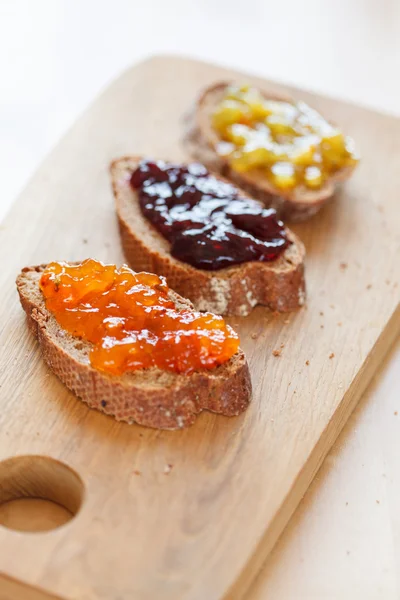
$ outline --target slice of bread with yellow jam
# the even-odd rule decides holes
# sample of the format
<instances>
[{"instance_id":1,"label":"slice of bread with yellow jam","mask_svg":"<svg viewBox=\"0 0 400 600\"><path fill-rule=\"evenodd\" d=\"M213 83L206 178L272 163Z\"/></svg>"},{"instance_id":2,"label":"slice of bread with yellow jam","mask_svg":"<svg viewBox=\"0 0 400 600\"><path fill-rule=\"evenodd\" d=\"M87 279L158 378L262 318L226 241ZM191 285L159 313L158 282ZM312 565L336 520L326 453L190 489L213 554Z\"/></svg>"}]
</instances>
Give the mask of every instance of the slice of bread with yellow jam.
<instances>
[{"instance_id":1,"label":"slice of bread with yellow jam","mask_svg":"<svg viewBox=\"0 0 400 600\"><path fill-rule=\"evenodd\" d=\"M282 220L295 221L305 220L315 214L334 194L337 184L349 178L358 162L353 141L306 104L287 97L248 86L225 82L212 85L203 91L187 119L184 143L191 156L237 184L252 196L262 201L266 206L275 208Z\"/></svg>"}]
</instances>

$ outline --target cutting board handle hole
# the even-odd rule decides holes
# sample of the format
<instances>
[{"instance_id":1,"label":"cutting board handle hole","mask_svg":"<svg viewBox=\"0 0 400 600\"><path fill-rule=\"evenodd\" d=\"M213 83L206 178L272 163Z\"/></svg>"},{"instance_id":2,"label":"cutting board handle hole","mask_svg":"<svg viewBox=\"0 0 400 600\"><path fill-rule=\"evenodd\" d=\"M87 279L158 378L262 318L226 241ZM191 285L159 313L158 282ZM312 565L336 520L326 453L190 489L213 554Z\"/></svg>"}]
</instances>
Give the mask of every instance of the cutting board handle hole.
<instances>
[{"instance_id":1,"label":"cutting board handle hole","mask_svg":"<svg viewBox=\"0 0 400 600\"><path fill-rule=\"evenodd\" d=\"M12 530L31 532L47 531L55 529L71 520L78 512L82 504L84 496L84 485L78 474L66 464L46 456L32 455L13 457L0 462L0 524Z\"/></svg>"}]
</instances>

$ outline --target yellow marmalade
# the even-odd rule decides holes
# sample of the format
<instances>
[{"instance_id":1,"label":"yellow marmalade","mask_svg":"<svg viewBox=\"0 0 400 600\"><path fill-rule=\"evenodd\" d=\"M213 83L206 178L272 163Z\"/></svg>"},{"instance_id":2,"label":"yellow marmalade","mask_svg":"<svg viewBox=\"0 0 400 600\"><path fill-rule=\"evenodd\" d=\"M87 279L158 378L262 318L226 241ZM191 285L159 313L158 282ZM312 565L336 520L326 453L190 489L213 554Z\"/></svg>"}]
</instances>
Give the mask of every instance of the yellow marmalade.
<instances>
[{"instance_id":1,"label":"yellow marmalade","mask_svg":"<svg viewBox=\"0 0 400 600\"><path fill-rule=\"evenodd\" d=\"M212 116L212 123L220 139L217 149L218 154L226 158L232 169L241 172L255 171L260 174L264 174L272 185L282 191L289 191L298 186L302 185L310 189L319 189L330 176L347 167L354 167L359 161L354 149L353 139L345 136L318 113L303 102L293 103L265 99L259 90L248 86L232 87L227 88L224 96Z\"/></svg>"}]
</instances>

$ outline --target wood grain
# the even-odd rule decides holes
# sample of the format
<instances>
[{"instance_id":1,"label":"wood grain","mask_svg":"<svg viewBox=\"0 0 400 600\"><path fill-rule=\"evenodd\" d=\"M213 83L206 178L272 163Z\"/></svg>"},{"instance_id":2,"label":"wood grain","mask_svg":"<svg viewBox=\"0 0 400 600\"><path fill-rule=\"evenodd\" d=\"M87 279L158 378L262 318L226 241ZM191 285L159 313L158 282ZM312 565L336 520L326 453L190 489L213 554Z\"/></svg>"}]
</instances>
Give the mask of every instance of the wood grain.
<instances>
[{"instance_id":1,"label":"wood grain","mask_svg":"<svg viewBox=\"0 0 400 600\"><path fill-rule=\"evenodd\" d=\"M66 599L209 599L242 597L262 561L277 538L399 329L399 260L400 235L396 178L400 168L400 121L364 109L302 92L300 96L339 124L357 140L364 161L354 178L316 218L295 228L307 246L308 307L290 316L275 316L258 307L247 319L235 319L249 358L255 392L252 405L243 416L232 419L204 414L188 432L159 432L117 423L79 403L44 366L35 342L26 329L13 281L21 266L57 259L75 260L90 256L114 262L122 261L107 170L110 159L130 152L181 159L181 117L200 87L232 73L201 63L175 58L155 58L130 70L114 83L84 115L43 164L10 213L0 231L0 248L8 261L0 276L2 286L0 364L1 372L0 459L25 454L44 454L66 463L77 472L85 484L85 500L75 519L50 533L25 534L0 528L0 571L15 581L20 581ZM280 358L272 357L272 351L283 346ZM276 91L300 92L274 85ZM167 476L164 471L166 464L174 465Z\"/></svg>"},{"instance_id":2,"label":"wood grain","mask_svg":"<svg viewBox=\"0 0 400 600\"><path fill-rule=\"evenodd\" d=\"M400 465L398 459L400 452L400 387L399 383L400 363L400 338L381 365L356 409L351 415L271 554L246 595L246 600L297 600L301 599L336 600L347 598L351 589L351 600L398 600L400 577L399 529L400 525L398 509L399 501Z\"/></svg>"}]
</instances>

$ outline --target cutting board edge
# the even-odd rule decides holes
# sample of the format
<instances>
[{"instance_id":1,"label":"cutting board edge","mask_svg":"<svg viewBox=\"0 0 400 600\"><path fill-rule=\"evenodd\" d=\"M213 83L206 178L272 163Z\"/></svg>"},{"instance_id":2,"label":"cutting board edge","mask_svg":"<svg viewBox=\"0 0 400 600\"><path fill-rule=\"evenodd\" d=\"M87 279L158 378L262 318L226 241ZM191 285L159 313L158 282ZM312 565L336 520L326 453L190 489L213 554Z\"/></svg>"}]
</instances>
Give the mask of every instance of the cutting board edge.
<instances>
[{"instance_id":1,"label":"cutting board edge","mask_svg":"<svg viewBox=\"0 0 400 600\"><path fill-rule=\"evenodd\" d=\"M244 600L261 572L264 564L294 513L329 452L350 416L370 384L378 369L393 346L400 332L400 303L399 303L357 374L311 453L306 463L300 472L292 487L272 521L270 527L265 530L253 553L249 556L243 569L239 576L233 583L222 600Z\"/></svg>"},{"instance_id":2,"label":"cutting board edge","mask_svg":"<svg viewBox=\"0 0 400 600\"><path fill-rule=\"evenodd\" d=\"M4 573L0 572L0 600L67 600L67 597L62 598L49 593L42 589L19 580L17 580L9 576ZM68 600L72 600L72 598L68 598Z\"/></svg>"}]
</instances>

